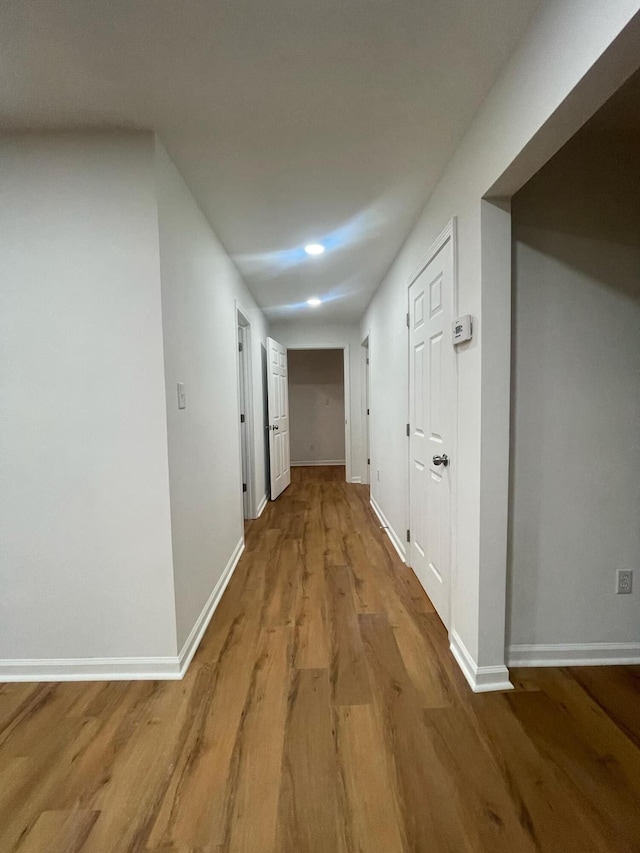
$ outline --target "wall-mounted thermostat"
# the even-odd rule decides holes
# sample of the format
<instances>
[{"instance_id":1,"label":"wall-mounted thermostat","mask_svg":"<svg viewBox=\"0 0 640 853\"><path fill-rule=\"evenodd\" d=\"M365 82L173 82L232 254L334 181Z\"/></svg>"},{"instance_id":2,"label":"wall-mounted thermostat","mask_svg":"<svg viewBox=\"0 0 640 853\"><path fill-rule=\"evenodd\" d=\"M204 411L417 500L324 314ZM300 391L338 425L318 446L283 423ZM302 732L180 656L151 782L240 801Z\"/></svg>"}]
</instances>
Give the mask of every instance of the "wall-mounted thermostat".
<instances>
[{"instance_id":1,"label":"wall-mounted thermostat","mask_svg":"<svg viewBox=\"0 0 640 853\"><path fill-rule=\"evenodd\" d=\"M456 345L467 341L472 338L472 319L471 315L464 315L453 322L453 344Z\"/></svg>"}]
</instances>

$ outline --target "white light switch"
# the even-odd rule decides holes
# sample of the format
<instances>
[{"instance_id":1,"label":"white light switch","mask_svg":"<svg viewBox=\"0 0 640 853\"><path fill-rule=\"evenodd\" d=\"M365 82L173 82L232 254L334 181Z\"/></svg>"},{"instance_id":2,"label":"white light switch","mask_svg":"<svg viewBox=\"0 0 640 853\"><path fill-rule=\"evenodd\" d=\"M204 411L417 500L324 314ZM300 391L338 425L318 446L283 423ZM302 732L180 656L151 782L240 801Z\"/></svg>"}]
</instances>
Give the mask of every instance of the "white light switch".
<instances>
[{"instance_id":1,"label":"white light switch","mask_svg":"<svg viewBox=\"0 0 640 853\"><path fill-rule=\"evenodd\" d=\"M186 409L186 392L184 383L179 382L177 383L178 405L178 409Z\"/></svg>"}]
</instances>

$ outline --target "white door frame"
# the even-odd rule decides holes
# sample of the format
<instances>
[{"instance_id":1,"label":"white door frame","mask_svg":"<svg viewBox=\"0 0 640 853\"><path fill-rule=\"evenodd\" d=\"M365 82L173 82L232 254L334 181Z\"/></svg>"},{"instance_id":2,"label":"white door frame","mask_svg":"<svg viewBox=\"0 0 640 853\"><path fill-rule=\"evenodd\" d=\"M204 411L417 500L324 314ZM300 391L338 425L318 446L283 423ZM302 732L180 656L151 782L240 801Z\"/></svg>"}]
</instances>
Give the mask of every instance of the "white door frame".
<instances>
[{"instance_id":1,"label":"white door frame","mask_svg":"<svg viewBox=\"0 0 640 853\"><path fill-rule=\"evenodd\" d=\"M246 371L245 366L246 353L245 327L238 323L238 360L239 364L238 377L240 409L240 422L239 426L241 447L241 469L243 484L243 516L245 520L251 518L251 508L248 484L249 478L249 453L247 432L248 428L246 412L248 408L247 401Z\"/></svg>"},{"instance_id":2,"label":"white door frame","mask_svg":"<svg viewBox=\"0 0 640 853\"><path fill-rule=\"evenodd\" d=\"M351 469L352 465L351 456L351 423L350 400L350 345L348 344L342 346L315 344L311 346L286 346L287 351L335 350L343 350L345 413L345 466L346 482L352 482Z\"/></svg>"},{"instance_id":3,"label":"white door frame","mask_svg":"<svg viewBox=\"0 0 640 853\"><path fill-rule=\"evenodd\" d=\"M363 473L360 482L370 485L371 479L371 466L370 462L371 454L371 417L366 411L371 409L371 380L370 329L361 344L361 406L362 432L364 453L363 458Z\"/></svg>"},{"instance_id":4,"label":"white door frame","mask_svg":"<svg viewBox=\"0 0 640 853\"><path fill-rule=\"evenodd\" d=\"M252 345L251 322L235 300L236 358L238 405L238 427L241 455L242 453L242 444L240 414L244 411L245 421L247 496L248 518L257 518L257 512L255 490L255 448L254 425L254 402L252 372ZM244 328L243 353L244 358L240 359L239 347L240 343L239 327ZM241 504L243 504L242 480L242 458L239 475ZM243 368L243 382L245 394L245 399L241 400L241 391L240 372Z\"/></svg>"},{"instance_id":5,"label":"white door frame","mask_svg":"<svg viewBox=\"0 0 640 853\"><path fill-rule=\"evenodd\" d=\"M454 388L450 390L453 407L451 422L452 434L450 444L452 449L450 475L451 490L450 495L450 579L448 624L449 636L454 629L457 580L457 540L458 520L457 516L459 455L458 450L458 370L457 349L453 350L454 368L452 375L454 379ZM451 240L452 254L451 315L454 321L458 313L458 261L457 238L457 220L454 216L434 242L411 274L407 282L407 316L409 316L409 289L447 242ZM409 444L409 436L407 436L407 505L409 509L408 519L411 517L410 491L411 463ZM409 370L410 348L410 330L407 323L407 370ZM409 386L407 400L407 423L410 423L410 398L411 390ZM406 561L410 566L411 550L407 542Z\"/></svg>"}]
</instances>

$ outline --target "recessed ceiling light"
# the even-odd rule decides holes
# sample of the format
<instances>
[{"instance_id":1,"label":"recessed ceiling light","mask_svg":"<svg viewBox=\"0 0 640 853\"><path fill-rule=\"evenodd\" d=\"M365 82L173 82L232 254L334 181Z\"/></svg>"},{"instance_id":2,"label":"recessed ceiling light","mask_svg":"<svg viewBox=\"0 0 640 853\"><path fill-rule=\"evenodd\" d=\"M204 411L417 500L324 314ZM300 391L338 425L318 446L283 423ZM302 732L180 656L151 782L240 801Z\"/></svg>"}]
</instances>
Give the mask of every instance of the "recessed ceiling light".
<instances>
[{"instance_id":1,"label":"recessed ceiling light","mask_svg":"<svg viewBox=\"0 0 640 853\"><path fill-rule=\"evenodd\" d=\"M324 254L325 248L322 244L316 243L305 245L305 251L308 255L313 256L318 256Z\"/></svg>"},{"instance_id":2,"label":"recessed ceiling light","mask_svg":"<svg viewBox=\"0 0 640 853\"><path fill-rule=\"evenodd\" d=\"M307 300L307 304L312 307L317 307L322 304L322 300L316 297L313 297Z\"/></svg>"}]
</instances>

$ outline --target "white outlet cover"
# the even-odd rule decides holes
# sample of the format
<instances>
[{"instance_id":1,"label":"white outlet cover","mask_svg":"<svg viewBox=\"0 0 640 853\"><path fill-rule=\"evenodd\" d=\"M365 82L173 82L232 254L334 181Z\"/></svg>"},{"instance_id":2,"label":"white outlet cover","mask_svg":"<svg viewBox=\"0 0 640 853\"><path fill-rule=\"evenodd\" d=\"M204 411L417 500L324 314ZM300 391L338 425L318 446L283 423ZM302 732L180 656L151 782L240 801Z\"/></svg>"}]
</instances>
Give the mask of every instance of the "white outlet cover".
<instances>
[{"instance_id":1,"label":"white outlet cover","mask_svg":"<svg viewBox=\"0 0 640 853\"><path fill-rule=\"evenodd\" d=\"M618 570L616 574L616 594L628 594L632 593L633 585L633 572L630 570Z\"/></svg>"}]
</instances>

